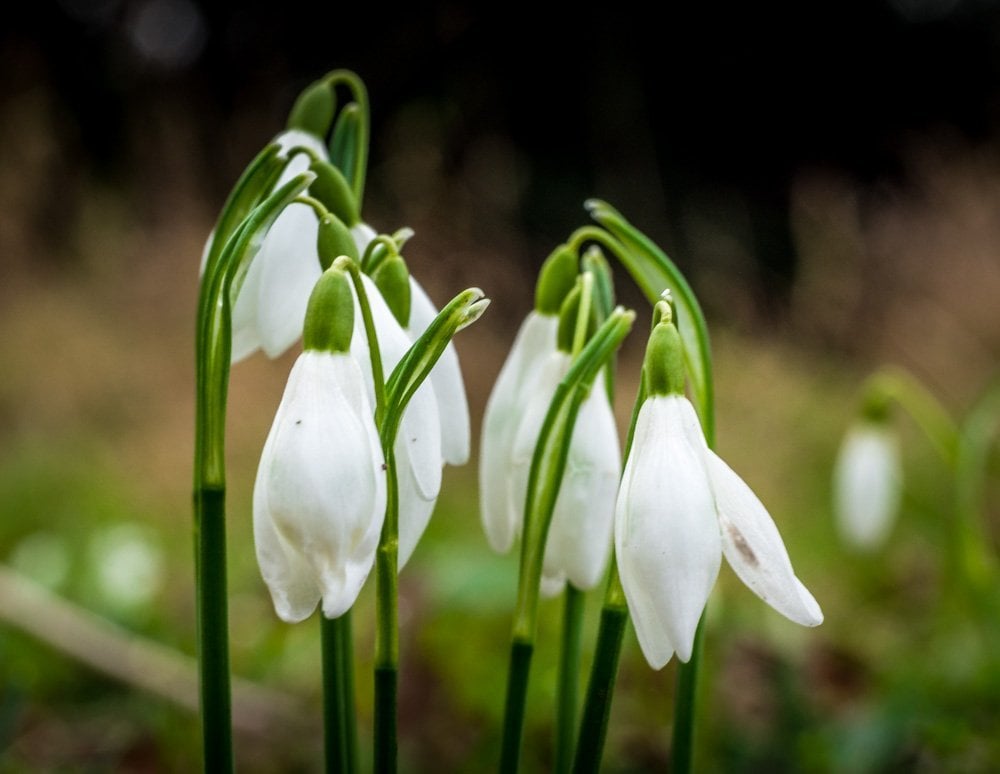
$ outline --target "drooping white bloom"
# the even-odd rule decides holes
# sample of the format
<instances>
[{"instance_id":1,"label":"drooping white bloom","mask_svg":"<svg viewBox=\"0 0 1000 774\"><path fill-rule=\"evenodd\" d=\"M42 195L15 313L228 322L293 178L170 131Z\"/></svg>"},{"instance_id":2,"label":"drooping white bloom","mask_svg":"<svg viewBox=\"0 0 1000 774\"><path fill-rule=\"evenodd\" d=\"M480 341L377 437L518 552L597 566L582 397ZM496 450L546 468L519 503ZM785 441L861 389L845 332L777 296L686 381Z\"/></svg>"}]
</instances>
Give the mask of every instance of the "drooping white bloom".
<instances>
[{"instance_id":1,"label":"drooping white bloom","mask_svg":"<svg viewBox=\"0 0 1000 774\"><path fill-rule=\"evenodd\" d=\"M340 616L352 606L373 564L384 517L386 498L384 460L360 369L350 354L306 350L300 355L293 368L262 454L254 491L254 534L258 563L280 619L295 623L308 617L322 598L323 614L329 618Z\"/></svg>"},{"instance_id":2,"label":"drooping white bloom","mask_svg":"<svg viewBox=\"0 0 1000 774\"><path fill-rule=\"evenodd\" d=\"M659 669L676 653L683 662L690 659L697 624L717 576L722 555L747 586L782 615L807 627L820 624L824 618L814 598L795 576L784 544L770 515L747 485L707 445L691 402L679 394L651 395L640 407L631 451L622 477L615 517L615 542L620 576L641 648L652 668Z\"/></svg>"},{"instance_id":3,"label":"drooping white bloom","mask_svg":"<svg viewBox=\"0 0 1000 774\"><path fill-rule=\"evenodd\" d=\"M482 426L479 468L481 516L488 541L495 552L505 553L510 549L521 528L524 500L518 499L510 469L513 459L515 440L529 386L541 363L556 351L557 315L544 315L532 310L521 325L510 352L500 372L485 409Z\"/></svg>"},{"instance_id":4,"label":"drooping white bloom","mask_svg":"<svg viewBox=\"0 0 1000 774\"><path fill-rule=\"evenodd\" d=\"M234 364L260 349L273 359L285 352L301 336L303 319L310 294L321 273L317 247L318 221L312 208L304 204L292 203L283 210L269 230L257 254L252 261L236 298L232 313L233 342L231 359ZM326 159L326 149L319 138L307 132L292 129L282 133L275 140L281 147L281 153L289 155L298 147L307 148L321 158ZM307 155L299 153L292 158L275 184L276 189L309 168L310 160Z\"/></svg>"},{"instance_id":5,"label":"drooping white bloom","mask_svg":"<svg viewBox=\"0 0 1000 774\"><path fill-rule=\"evenodd\" d=\"M437 401L430 381L425 381L416 391L404 412L393 449L396 463L399 498L399 530L398 565L400 569L406 564L428 523L440 490L442 475L441 430ZM398 323L374 283L366 275L362 276L375 327L384 374L386 380L411 345L410 339ZM361 367L370 401L374 401L374 388L368 344L361 314L356 305L351 353Z\"/></svg>"},{"instance_id":6,"label":"drooping white bloom","mask_svg":"<svg viewBox=\"0 0 1000 774\"><path fill-rule=\"evenodd\" d=\"M838 526L843 539L854 548L867 551L875 550L883 544L898 512L901 498L902 472L897 439L887 424L881 422L863 421L850 428L843 441L834 470L834 503Z\"/></svg>"},{"instance_id":7,"label":"drooping white bloom","mask_svg":"<svg viewBox=\"0 0 1000 774\"><path fill-rule=\"evenodd\" d=\"M544 596L554 596L562 591L568 579L577 589L588 590L595 586L603 575L608 560L621 462L616 424L607 394L600 381L582 403L573 428L564 472L548 531L543 561L542 592ZM533 455L544 420L557 387L571 365L570 354L557 350L546 357L526 384L523 413L517 421L509 472L510 500L519 510L514 534L522 531L529 474Z\"/></svg>"},{"instance_id":8,"label":"drooping white bloom","mask_svg":"<svg viewBox=\"0 0 1000 774\"><path fill-rule=\"evenodd\" d=\"M451 465L464 465L468 460L470 449L470 424L467 398L456 349L453 344L449 343L431 372L429 379L439 405L439 419L441 423L441 445L444 462ZM405 330L411 341L415 341L427 328L436 316L438 310L417 280L410 273L409 282L411 300L410 319ZM368 224L361 222L350 229L361 256L377 233Z\"/></svg>"}]
</instances>

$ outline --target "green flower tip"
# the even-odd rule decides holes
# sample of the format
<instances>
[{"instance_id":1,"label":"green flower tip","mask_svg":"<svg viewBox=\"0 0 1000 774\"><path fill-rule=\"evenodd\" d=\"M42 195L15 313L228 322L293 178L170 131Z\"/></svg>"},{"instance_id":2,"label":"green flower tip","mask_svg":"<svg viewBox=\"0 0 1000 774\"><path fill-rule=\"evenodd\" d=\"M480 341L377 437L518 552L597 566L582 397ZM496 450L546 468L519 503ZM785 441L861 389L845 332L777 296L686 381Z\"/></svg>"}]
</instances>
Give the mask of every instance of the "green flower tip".
<instances>
[{"instance_id":1,"label":"green flower tip","mask_svg":"<svg viewBox=\"0 0 1000 774\"><path fill-rule=\"evenodd\" d=\"M319 220L317 243L318 254L323 269L328 269L339 256L347 256L355 261L359 258L356 244L350 231L340 219L332 213L328 213Z\"/></svg>"},{"instance_id":2,"label":"green flower tip","mask_svg":"<svg viewBox=\"0 0 1000 774\"><path fill-rule=\"evenodd\" d=\"M393 315L403 328L408 328L410 317L411 299L409 273L404 260L399 254L388 256L379 262L371 274L371 278L381 293Z\"/></svg>"},{"instance_id":3,"label":"green flower tip","mask_svg":"<svg viewBox=\"0 0 1000 774\"><path fill-rule=\"evenodd\" d=\"M325 138L329 131L333 120L335 109L335 96L329 85L321 81L316 81L300 93L289 115L288 124L288 129L299 129L310 133L320 138Z\"/></svg>"},{"instance_id":4,"label":"green flower tip","mask_svg":"<svg viewBox=\"0 0 1000 774\"><path fill-rule=\"evenodd\" d=\"M310 186L310 194L317 199L329 210L335 214L349 227L357 225L360 221L358 206L350 185L340 170L332 164L323 160L315 160L310 167L317 177Z\"/></svg>"},{"instance_id":5,"label":"green flower tip","mask_svg":"<svg viewBox=\"0 0 1000 774\"><path fill-rule=\"evenodd\" d=\"M644 364L644 370L648 395L682 395L684 391L684 378L683 345L678 331L673 322L667 305L659 322L652 329L647 346Z\"/></svg>"},{"instance_id":6,"label":"green flower tip","mask_svg":"<svg viewBox=\"0 0 1000 774\"><path fill-rule=\"evenodd\" d=\"M559 350L568 353L572 353L578 318L583 290L582 283L578 281L566 296L558 311L559 317L557 332L557 346Z\"/></svg>"},{"instance_id":7,"label":"green flower tip","mask_svg":"<svg viewBox=\"0 0 1000 774\"><path fill-rule=\"evenodd\" d=\"M312 291L306 313L303 335L303 346L305 350L346 353L350 350L354 321L354 304L350 281L342 267L344 262L337 258L332 266L323 273Z\"/></svg>"},{"instance_id":8,"label":"green flower tip","mask_svg":"<svg viewBox=\"0 0 1000 774\"><path fill-rule=\"evenodd\" d=\"M559 313L564 300L574 287L578 272L578 264L576 254L566 245L559 245L541 266L536 287L535 309L541 314L554 315Z\"/></svg>"},{"instance_id":9,"label":"green flower tip","mask_svg":"<svg viewBox=\"0 0 1000 774\"><path fill-rule=\"evenodd\" d=\"M478 288L471 288L464 293L469 294L469 300L462 319L459 325L456 329L456 333L462 330L477 321L485 311L490 303L490 299L486 298L482 290Z\"/></svg>"}]
</instances>

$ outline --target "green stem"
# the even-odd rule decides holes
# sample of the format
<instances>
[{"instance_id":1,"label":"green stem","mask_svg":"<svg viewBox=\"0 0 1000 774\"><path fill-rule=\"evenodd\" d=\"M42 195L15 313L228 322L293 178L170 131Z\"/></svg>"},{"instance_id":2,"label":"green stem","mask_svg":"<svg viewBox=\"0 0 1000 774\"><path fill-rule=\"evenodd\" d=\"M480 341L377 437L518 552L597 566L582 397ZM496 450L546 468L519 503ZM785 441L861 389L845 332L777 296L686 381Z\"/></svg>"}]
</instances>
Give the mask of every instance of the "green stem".
<instances>
[{"instance_id":1,"label":"green stem","mask_svg":"<svg viewBox=\"0 0 1000 774\"><path fill-rule=\"evenodd\" d=\"M397 696L399 643L398 608L398 483L393 448L391 444L383 448L387 469L387 501L386 514L376 558L376 611L375 670L374 770L382 774L395 772L397 768Z\"/></svg>"},{"instance_id":2,"label":"green stem","mask_svg":"<svg viewBox=\"0 0 1000 774\"><path fill-rule=\"evenodd\" d=\"M984 521L985 508L983 500L991 449L1000 425L1000 381L995 381L966 417L961 428L955 467L955 501L956 559L966 588L974 598L994 603L996 593L997 558Z\"/></svg>"},{"instance_id":3,"label":"green stem","mask_svg":"<svg viewBox=\"0 0 1000 774\"><path fill-rule=\"evenodd\" d=\"M574 748L581 652L582 627L585 597L582 591L567 583L565 593L561 656L559 665L556 742L554 772L569 772Z\"/></svg>"},{"instance_id":4,"label":"green stem","mask_svg":"<svg viewBox=\"0 0 1000 774\"><path fill-rule=\"evenodd\" d=\"M363 201L370 138L370 114L368 97L366 88L363 82L354 72L347 70L336 70L329 73L326 77L327 82L332 86L339 84L347 86L359 107L359 139L353 160L354 166L351 177L352 190L359 209Z\"/></svg>"},{"instance_id":5,"label":"green stem","mask_svg":"<svg viewBox=\"0 0 1000 774\"><path fill-rule=\"evenodd\" d=\"M354 722L353 669L351 625L350 611L337 618L329 619L320 615L323 683L323 717L325 760L327 774L354 772L355 768Z\"/></svg>"},{"instance_id":6,"label":"green stem","mask_svg":"<svg viewBox=\"0 0 1000 774\"><path fill-rule=\"evenodd\" d=\"M215 772L233 771L231 727L231 698L228 644L228 620L226 575L225 486L199 486L195 492L195 522L197 609L204 770Z\"/></svg>"},{"instance_id":7,"label":"green stem","mask_svg":"<svg viewBox=\"0 0 1000 774\"><path fill-rule=\"evenodd\" d=\"M879 371L867 381L864 391L865 395L887 400L893 400L909 414L923 432L949 469L954 469L958 447L958 429L948 413L939 401L917 380L907 372L900 369L891 368Z\"/></svg>"},{"instance_id":8,"label":"green stem","mask_svg":"<svg viewBox=\"0 0 1000 774\"><path fill-rule=\"evenodd\" d=\"M610 604L606 602L602 610L596 649L587 691L573 766L573 774L596 774L600 768L623 639L628 617L627 608L623 600L617 604ZM617 571L612 567L612 578L617 579Z\"/></svg>"},{"instance_id":9,"label":"green stem","mask_svg":"<svg viewBox=\"0 0 1000 774\"><path fill-rule=\"evenodd\" d=\"M507 687L507 713L505 711L499 771L503 774L512 774L518 770L523 726L523 711L526 703L528 680L533 649L533 642L515 639L512 644ZM512 707L520 708L520 712L511 712Z\"/></svg>"},{"instance_id":10,"label":"green stem","mask_svg":"<svg viewBox=\"0 0 1000 774\"><path fill-rule=\"evenodd\" d=\"M671 771L680 774L687 774L692 771L696 709L696 694L703 639L704 617L703 613L696 630L690 661L678 665L675 699L675 710L671 754Z\"/></svg>"}]
</instances>

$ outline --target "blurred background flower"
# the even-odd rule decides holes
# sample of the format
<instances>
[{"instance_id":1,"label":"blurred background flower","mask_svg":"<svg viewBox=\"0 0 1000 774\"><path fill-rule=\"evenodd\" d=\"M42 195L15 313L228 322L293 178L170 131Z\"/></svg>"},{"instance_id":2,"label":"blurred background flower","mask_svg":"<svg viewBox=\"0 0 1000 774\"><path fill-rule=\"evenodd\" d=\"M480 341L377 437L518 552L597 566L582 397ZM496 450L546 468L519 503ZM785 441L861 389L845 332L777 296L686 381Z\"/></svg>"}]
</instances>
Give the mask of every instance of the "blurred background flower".
<instances>
[{"instance_id":1,"label":"blurred background flower","mask_svg":"<svg viewBox=\"0 0 1000 774\"><path fill-rule=\"evenodd\" d=\"M952 498L933 453L900 427L907 483L892 544L877 561L842 553L832 520L830 472L862 378L880 363L901 364L961 414L996 370L1000 341L1000 7L990 0L883 0L812 4L670 4L651 12L627 0L608 10L579 8L553 25L514 3L479 10L449 2L408 4L396 12L356 5L211 4L200 0L63 0L22 6L0 33L0 245L0 561L73 602L178 652L194 653L190 488L193 415L193 333L198 257L226 192L250 158L281 128L297 91L333 67L355 68L370 89L374 119L365 216L383 228L414 227L406 258L436 304L473 284L493 298L488 319L457 340L477 436L482 409L518 323L532 306L531 284L541 260L584 218L584 198L606 198L666 249L691 279L712 326L717 372L719 451L766 502L801 576L827 614L823 627L805 631L747 599L734 574L724 569L710 604L698 760L705 768L859 770L920 767L986 771L999 766L1000 667L989 643L998 623L947 594L942 529ZM495 754L517 558L494 556L479 529L474 461L447 471L437 513L402 579L401 755L417 770L479 768ZM197 724L189 712L86 667L0 619L0 754L12 768L189 769L197 754ZM318 627L287 627L274 620L253 557L250 506L254 468L294 356L295 348L275 363L255 358L233 369L229 439L231 624L235 673L318 706ZM611 722L608 759L630 769L663 768L674 670L651 674L629 634ZM526 768L543 771L549 764L556 639L543 625L529 703ZM143 573L141 615L102 596L92 568L93 546ZM316 765L320 744L289 751L281 733L243 736L241 770ZM627 421L644 337L633 335L622 354L617 414ZM355 621L361 670L370 664L372 598L364 591ZM995 451L987 491L989 526L997 543L1000 492ZM362 734L370 722L371 687L359 679ZM621 301L642 308L639 295L619 275ZM594 598L584 639L592 644ZM0 614L12 597L0 586Z\"/></svg>"}]
</instances>

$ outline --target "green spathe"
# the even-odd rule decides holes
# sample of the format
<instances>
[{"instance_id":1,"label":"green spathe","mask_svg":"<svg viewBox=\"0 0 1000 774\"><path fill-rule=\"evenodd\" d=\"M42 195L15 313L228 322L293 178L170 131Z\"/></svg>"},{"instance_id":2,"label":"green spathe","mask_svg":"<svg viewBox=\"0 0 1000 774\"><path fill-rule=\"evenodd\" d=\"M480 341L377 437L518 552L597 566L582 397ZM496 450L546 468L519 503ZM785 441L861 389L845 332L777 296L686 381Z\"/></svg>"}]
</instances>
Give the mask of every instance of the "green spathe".
<instances>
[{"instance_id":1,"label":"green spathe","mask_svg":"<svg viewBox=\"0 0 1000 774\"><path fill-rule=\"evenodd\" d=\"M355 241L351 233L342 220L332 213L328 213L320 219L317 237L317 249L321 264L324 269L329 268L337 258L343 255L357 261L359 257Z\"/></svg>"},{"instance_id":2,"label":"green spathe","mask_svg":"<svg viewBox=\"0 0 1000 774\"><path fill-rule=\"evenodd\" d=\"M333 120L335 109L335 99L332 89L323 81L316 81L301 92L289 114L288 129L299 129L310 133L320 138L324 138L327 134Z\"/></svg>"},{"instance_id":3,"label":"green spathe","mask_svg":"<svg viewBox=\"0 0 1000 774\"><path fill-rule=\"evenodd\" d=\"M360 222L358 204L347 180L342 172L332 164L323 160L314 160L309 169L316 174L316 180L310 185L310 194L320 201L329 211L333 213L349 227L353 227Z\"/></svg>"},{"instance_id":4,"label":"green spathe","mask_svg":"<svg viewBox=\"0 0 1000 774\"><path fill-rule=\"evenodd\" d=\"M306 351L314 351L346 353L350 351L354 320L354 305L350 282L345 272L338 268L332 267L325 271L317 283L310 297L305 319L303 338L303 346Z\"/></svg>"},{"instance_id":5,"label":"green spathe","mask_svg":"<svg viewBox=\"0 0 1000 774\"><path fill-rule=\"evenodd\" d=\"M683 345L678 330L666 315L653 328L647 346L644 365L647 392L650 396L659 395L684 394L684 370Z\"/></svg>"},{"instance_id":6,"label":"green spathe","mask_svg":"<svg viewBox=\"0 0 1000 774\"><path fill-rule=\"evenodd\" d=\"M578 272L578 263L576 255L567 245L559 245L542 265L536 287L535 309L540 313L550 315L558 314L564 300L574 287Z\"/></svg>"},{"instance_id":7,"label":"green spathe","mask_svg":"<svg viewBox=\"0 0 1000 774\"><path fill-rule=\"evenodd\" d=\"M371 276L386 302L393 315L404 329L409 326L411 304L410 277L405 261L397 254L386 257L380 261L373 271Z\"/></svg>"}]
</instances>

